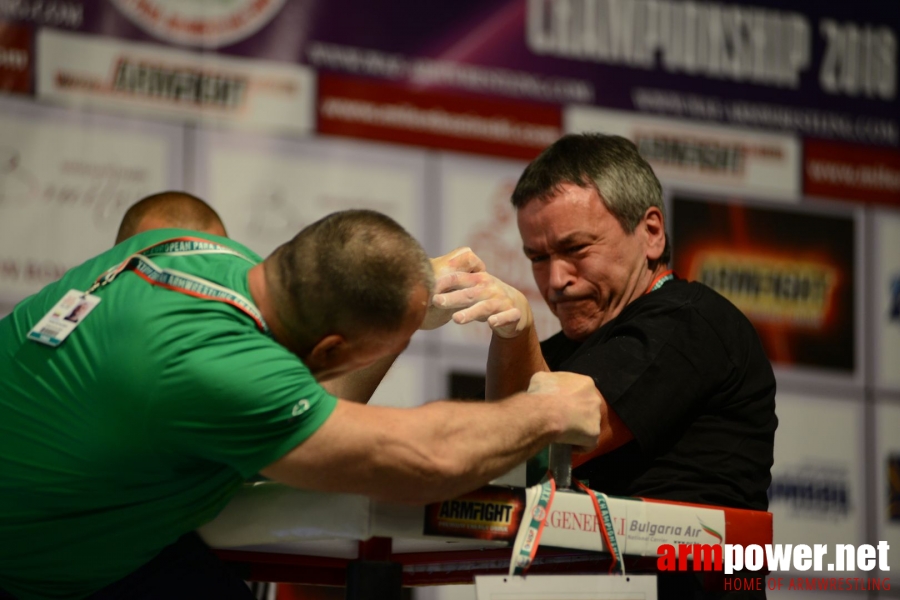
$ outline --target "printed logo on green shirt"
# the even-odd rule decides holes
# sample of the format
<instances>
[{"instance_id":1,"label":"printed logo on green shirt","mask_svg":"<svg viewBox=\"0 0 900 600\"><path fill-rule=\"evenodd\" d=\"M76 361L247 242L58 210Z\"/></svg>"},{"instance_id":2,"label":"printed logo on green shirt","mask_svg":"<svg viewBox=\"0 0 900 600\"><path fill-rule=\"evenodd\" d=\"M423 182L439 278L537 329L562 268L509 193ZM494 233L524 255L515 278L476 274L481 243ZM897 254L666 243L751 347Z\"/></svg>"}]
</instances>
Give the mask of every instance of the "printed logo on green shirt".
<instances>
[{"instance_id":1,"label":"printed logo on green shirt","mask_svg":"<svg viewBox=\"0 0 900 600\"><path fill-rule=\"evenodd\" d=\"M291 412L292 418L300 415L307 411L310 407L310 402L306 399L302 399L296 403L293 407Z\"/></svg>"}]
</instances>

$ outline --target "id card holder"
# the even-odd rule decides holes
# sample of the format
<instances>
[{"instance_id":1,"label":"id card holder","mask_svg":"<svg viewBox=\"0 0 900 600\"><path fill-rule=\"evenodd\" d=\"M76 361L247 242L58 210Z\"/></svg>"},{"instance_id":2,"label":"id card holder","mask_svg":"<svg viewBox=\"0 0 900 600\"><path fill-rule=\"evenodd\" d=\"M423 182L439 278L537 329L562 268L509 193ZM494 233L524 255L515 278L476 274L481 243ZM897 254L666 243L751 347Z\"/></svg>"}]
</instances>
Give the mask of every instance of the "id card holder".
<instances>
[{"instance_id":1,"label":"id card holder","mask_svg":"<svg viewBox=\"0 0 900 600\"><path fill-rule=\"evenodd\" d=\"M102 298L73 289L66 293L64 297L30 330L27 336L30 340L54 347L59 346L99 303Z\"/></svg>"}]
</instances>

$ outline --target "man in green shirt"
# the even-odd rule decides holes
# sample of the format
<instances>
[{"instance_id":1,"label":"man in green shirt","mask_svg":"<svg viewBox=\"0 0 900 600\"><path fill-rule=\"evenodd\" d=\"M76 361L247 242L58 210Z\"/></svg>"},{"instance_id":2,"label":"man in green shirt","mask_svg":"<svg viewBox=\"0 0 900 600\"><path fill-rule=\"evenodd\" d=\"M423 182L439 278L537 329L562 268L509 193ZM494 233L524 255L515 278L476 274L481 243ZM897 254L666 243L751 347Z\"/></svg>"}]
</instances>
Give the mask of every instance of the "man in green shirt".
<instances>
[{"instance_id":1,"label":"man in green shirt","mask_svg":"<svg viewBox=\"0 0 900 600\"><path fill-rule=\"evenodd\" d=\"M302 488L367 494L383 500L423 503L451 497L482 485L554 440L591 447L599 434L599 398L590 379L568 374L538 374L528 391L495 403L473 406L440 401L414 409L371 407L339 399L322 387L322 381L348 399L360 400L427 318L435 270L475 269L471 253L456 253L430 263L418 243L390 218L370 211L344 211L309 226L263 261L244 246L222 237L185 230L162 229L143 232L75 268L21 304L0 323L0 589L19 598L86 598L104 588L95 598L131 597L178 567L167 560L155 562L181 536L213 518L246 478L259 474ZM56 325L35 327L71 289L84 293L99 279L104 283L89 293L101 300L58 346ZM222 585L218 598L244 598L248 592L219 582L209 573L209 586ZM135 572L147 577L138 589L124 587ZM143 598L178 598L176 589ZM431 311L429 326L444 320Z\"/></svg>"}]
</instances>

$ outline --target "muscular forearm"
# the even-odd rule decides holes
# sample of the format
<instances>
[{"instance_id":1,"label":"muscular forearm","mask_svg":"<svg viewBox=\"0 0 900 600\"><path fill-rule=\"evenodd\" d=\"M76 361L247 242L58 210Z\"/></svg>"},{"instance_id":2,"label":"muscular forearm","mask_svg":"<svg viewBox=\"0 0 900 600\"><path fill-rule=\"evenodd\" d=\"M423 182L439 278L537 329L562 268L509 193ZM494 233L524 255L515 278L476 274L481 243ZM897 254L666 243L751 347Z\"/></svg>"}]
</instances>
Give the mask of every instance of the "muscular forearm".
<instances>
[{"instance_id":1,"label":"muscular forearm","mask_svg":"<svg viewBox=\"0 0 900 600\"><path fill-rule=\"evenodd\" d=\"M340 402L331 418L311 437L287 455L263 471L266 476L294 486L321 491L357 493L388 501L420 504L453 497L476 488L508 471L562 434L565 424L559 412L547 408L551 399L549 394L520 394L500 402L476 404L448 401L436 402L414 409L361 406L350 402Z\"/></svg>"},{"instance_id":2,"label":"muscular forearm","mask_svg":"<svg viewBox=\"0 0 900 600\"><path fill-rule=\"evenodd\" d=\"M531 376L536 372L549 370L541 353L540 344L535 330L532 325L515 338L504 338L494 333L491 341L487 365L486 388L486 398L490 400L502 398L527 389Z\"/></svg>"},{"instance_id":3,"label":"muscular forearm","mask_svg":"<svg viewBox=\"0 0 900 600\"><path fill-rule=\"evenodd\" d=\"M439 498L453 497L480 486L511 470L547 444L557 439L562 432L563 425L555 421L552 412L544 408L552 399L549 395L535 394L517 394L501 402L480 404L445 402L427 405L421 409L423 413L431 413L425 421L432 424L431 430L419 429L421 447L434 447L443 463L441 480L433 491Z\"/></svg>"}]
</instances>

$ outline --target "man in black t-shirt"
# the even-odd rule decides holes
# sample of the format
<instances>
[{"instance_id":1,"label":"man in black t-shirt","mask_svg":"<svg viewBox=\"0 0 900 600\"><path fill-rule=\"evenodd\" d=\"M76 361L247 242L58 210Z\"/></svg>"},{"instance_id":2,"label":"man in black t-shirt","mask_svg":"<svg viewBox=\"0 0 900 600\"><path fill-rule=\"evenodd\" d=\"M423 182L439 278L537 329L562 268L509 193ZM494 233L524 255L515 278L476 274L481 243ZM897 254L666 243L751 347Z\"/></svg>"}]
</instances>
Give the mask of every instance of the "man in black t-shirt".
<instances>
[{"instance_id":1,"label":"man in black t-shirt","mask_svg":"<svg viewBox=\"0 0 900 600\"><path fill-rule=\"evenodd\" d=\"M661 185L632 142L617 136L588 134L565 136L548 148L524 170L512 195L525 254L532 262L534 276L543 298L560 321L562 331L539 345L529 305L521 293L486 273L456 274L438 281L435 305L456 309L455 322L487 321L493 331L487 374L487 397L501 398L525 388L532 373L543 370L565 370L590 375L604 398L599 447L589 455L576 455L574 475L605 493L766 510L775 428L775 378L753 326L731 303L703 284L678 280L668 268L669 254ZM660 581L661 598L704 597L692 583Z\"/></svg>"}]
</instances>

